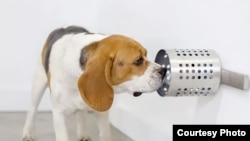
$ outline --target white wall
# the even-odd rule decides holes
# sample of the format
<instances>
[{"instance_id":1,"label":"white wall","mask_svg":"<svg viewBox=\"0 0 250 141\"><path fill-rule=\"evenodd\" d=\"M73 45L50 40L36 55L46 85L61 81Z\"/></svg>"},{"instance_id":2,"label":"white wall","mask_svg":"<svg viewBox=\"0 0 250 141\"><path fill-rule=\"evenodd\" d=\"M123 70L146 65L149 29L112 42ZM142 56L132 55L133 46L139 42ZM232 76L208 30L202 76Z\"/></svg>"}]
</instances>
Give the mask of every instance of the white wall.
<instances>
[{"instance_id":1,"label":"white wall","mask_svg":"<svg viewBox=\"0 0 250 141\"><path fill-rule=\"evenodd\" d=\"M87 28L95 31L97 24L97 14L100 0L70 0L72 1L64 0L42 0L38 1L28 0L24 0L20 1L16 0L5 0L0 2L0 15L1 19L0 34L0 41L1 45L0 60L1 67L0 74L0 110L26 110L29 103L31 81L35 68L37 64L41 49L49 33L56 28L72 24L85 26ZM41 109L47 109L50 107L49 95L47 96L42 104Z\"/></svg>"},{"instance_id":2,"label":"white wall","mask_svg":"<svg viewBox=\"0 0 250 141\"><path fill-rule=\"evenodd\" d=\"M246 0L237 1L237 0L175 0L135 0L129 0L125 1L121 0L107 0L102 2L100 10L99 21L99 29L101 32L118 33L129 35L140 41L148 50L150 59L154 60L155 54L159 49L166 48L213 49L218 53L221 59L223 68L225 68L250 75L250 54L250 1ZM242 91L222 85L214 97L189 97L175 98L171 97L161 98L155 93L135 98L126 94L117 96L115 105L112 109L111 115L112 123L135 140L138 141L162 141L171 140L172 136L172 124L192 124L196 123L209 124L219 124L223 123L232 124L250 124L250 112L248 112L250 105L249 91Z\"/></svg>"},{"instance_id":3,"label":"white wall","mask_svg":"<svg viewBox=\"0 0 250 141\"><path fill-rule=\"evenodd\" d=\"M135 0L107 0L103 1L99 0L57 0L51 1L47 0L39 1L26 0L22 1L7 0L5 1L0 1L0 11L1 23L0 32L1 42L0 62L1 66L0 81L0 111L26 110L29 103L30 85L32 77L38 58L39 53L45 39L50 31L57 27L72 24L84 26L93 31L105 33L118 33L128 35L140 41L148 50L149 59L153 61L157 51L163 48L202 48L215 50L221 58L224 69L225 68L250 75L249 52L250 54L250 1L246 0L188 0ZM223 85L215 95L216 96L199 98L195 97L187 97L177 98L169 97L163 98L154 93L135 98L129 95L125 94L118 95L111 111L111 122L125 133L137 141L162 141L171 140L172 124L207 123L219 124L223 123L250 124L250 112L248 112L250 105L249 91L242 91L232 88ZM47 96L43 101L40 109L45 110L50 109L49 93Z\"/></svg>"}]
</instances>

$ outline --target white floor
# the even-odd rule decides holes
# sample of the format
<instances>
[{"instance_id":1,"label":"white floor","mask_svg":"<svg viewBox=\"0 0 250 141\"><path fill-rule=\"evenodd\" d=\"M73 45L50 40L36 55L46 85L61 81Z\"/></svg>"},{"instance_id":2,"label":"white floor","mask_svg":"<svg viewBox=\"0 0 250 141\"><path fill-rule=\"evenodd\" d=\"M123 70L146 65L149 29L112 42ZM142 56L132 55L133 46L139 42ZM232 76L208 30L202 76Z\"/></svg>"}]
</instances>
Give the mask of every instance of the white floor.
<instances>
[{"instance_id":1,"label":"white floor","mask_svg":"<svg viewBox=\"0 0 250 141\"><path fill-rule=\"evenodd\" d=\"M0 141L22 141L22 136L21 136L24 123L26 115L26 113L18 112L14 113L2 112L4 113L0 113ZM36 141L54 141L55 139L54 131L53 127L52 116L50 112L42 112L44 113L39 113L37 116L36 122L36 126L35 133ZM98 131L94 116L90 113L88 117L88 125L89 133L91 137L92 141L98 141ZM132 141L132 140L128 138L128 137L112 126L111 130L113 141Z\"/></svg>"}]
</instances>

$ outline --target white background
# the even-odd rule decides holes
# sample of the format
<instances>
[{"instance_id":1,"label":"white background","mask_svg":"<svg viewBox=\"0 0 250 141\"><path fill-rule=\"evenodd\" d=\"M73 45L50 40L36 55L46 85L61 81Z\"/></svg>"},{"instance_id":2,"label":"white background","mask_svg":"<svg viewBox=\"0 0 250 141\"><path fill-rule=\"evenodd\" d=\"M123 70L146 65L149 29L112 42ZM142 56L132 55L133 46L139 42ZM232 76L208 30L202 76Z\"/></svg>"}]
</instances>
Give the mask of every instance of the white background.
<instances>
[{"instance_id":1,"label":"white background","mask_svg":"<svg viewBox=\"0 0 250 141\"><path fill-rule=\"evenodd\" d=\"M71 24L84 26L91 31L109 34L116 33L128 35L142 43L148 50L149 59L153 61L158 50L164 48L212 49L218 53L221 59L223 68L250 75L250 0L244 0L141 0L107 0L103 1L99 0L47 0L39 1L25 0L21 1L13 0L0 1L0 15L1 19L0 28L0 41L1 45L0 58L0 111L22 111L26 110L29 104L30 89L32 77L39 57L41 48L48 34L55 28ZM116 100L111 112L111 122L117 127L136 141L162 141L171 140L171 132L172 124L192 124L196 123L207 124L250 124L250 102L249 91L242 91L226 86L221 86L215 96L209 97L189 97L177 98L169 97L163 98L154 93L135 98L127 94L123 94L116 96ZM48 92L42 102L40 110L49 110L51 106Z\"/></svg>"}]
</instances>

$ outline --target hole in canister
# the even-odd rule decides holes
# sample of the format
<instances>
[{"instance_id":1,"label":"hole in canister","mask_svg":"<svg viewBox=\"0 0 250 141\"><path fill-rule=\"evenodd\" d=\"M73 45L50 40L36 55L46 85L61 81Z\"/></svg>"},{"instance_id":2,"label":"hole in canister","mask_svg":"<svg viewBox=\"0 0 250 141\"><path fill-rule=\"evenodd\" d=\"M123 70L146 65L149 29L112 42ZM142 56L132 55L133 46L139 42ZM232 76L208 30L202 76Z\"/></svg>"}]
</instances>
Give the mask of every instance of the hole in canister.
<instances>
[{"instance_id":1,"label":"hole in canister","mask_svg":"<svg viewBox=\"0 0 250 141\"><path fill-rule=\"evenodd\" d=\"M169 74L167 77L167 80L170 80L171 76Z\"/></svg>"},{"instance_id":2,"label":"hole in canister","mask_svg":"<svg viewBox=\"0 0 250 141\"><path fill-rule=\"evenodd\" d=\"M199 79L201 79L201 76L196 77Z\"/></svg>"},{"instance_id":3,"label":"hole in canister","mask_svg":"<svg viewBox=\"0 0 250 141\"><path fill-rule=\"evenodd\" d=\"M168 89L166 88L163 89L166 93Z\"/></svg>"},{"instance_id":4,"label":"hole in canister","mask_svg":"<svg viewBox=\"0 0 250 141\"><path fill-rule=\"evenodd\" d=\"M182 69L178 72L183 73L183 70Z\"/></svg>"},{"instance_id":5,"label":"hole in canister","mask_svg":"<svg viewBox=\"0 0 250 141\"><path fill-rule=\"evenodd\" d=\"M189 73L189 70L186 70L186 73Z\"/></svg>"},{"instance_id":6,"label":"hole in canister","mask_svg":"<svg viewBox=\"0 0 250 141\"><path fill-rule=\"evenodd\" d=\"M180 79L183 79L183 76L180 76Z\"/></svg>"},{"instance_id":7,"label":"hole in canister","mask_svg":"<svg viewBox=\"0 0 250 141\"><path fill-rule=\"evenodd\" d=\"M180 64L179 63L179 67L182 67L184 65Z\"/></svg>"},{"instance_id":8,"label":"hole in canister","mask_svg":"<svg viewBox=\"0 0 250 141\"><path fill-rule=\"evenodd\" d=\"M170 70L167 70L167 74L169 75L170 74Z\"/></svg>"}]
</instances>

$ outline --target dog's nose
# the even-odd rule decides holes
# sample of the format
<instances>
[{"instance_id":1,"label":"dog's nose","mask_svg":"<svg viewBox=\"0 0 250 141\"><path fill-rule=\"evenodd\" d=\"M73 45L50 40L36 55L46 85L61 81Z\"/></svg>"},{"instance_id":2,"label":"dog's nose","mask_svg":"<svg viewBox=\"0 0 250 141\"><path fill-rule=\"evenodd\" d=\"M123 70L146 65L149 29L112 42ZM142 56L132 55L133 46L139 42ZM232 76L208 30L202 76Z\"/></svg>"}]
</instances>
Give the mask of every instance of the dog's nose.
<instances>
[{"instance_id":1,"label":"dog's nose","mask_svg":"<svg viewBox=\"0 0 250 141\"><path fill-rule=\"evenodd\" d=\"M158 73L162 75L162 78L163 80L166 74L167 69L164 67L163 68L162 67Z\"/></svg>"}]
</instances>

